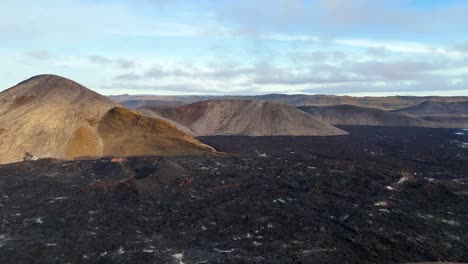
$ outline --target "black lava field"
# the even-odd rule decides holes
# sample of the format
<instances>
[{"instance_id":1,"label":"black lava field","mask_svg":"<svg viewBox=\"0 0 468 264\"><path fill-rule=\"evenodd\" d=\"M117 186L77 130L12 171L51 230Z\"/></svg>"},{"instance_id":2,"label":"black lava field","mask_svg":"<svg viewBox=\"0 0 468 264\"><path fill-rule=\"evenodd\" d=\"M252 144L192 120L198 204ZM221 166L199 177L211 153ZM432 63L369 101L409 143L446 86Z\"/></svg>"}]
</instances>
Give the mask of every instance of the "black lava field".
<instances>
[{"instance_id":1,"label":"black lava field","mask_svg":"<svg viewBox=\"0 0 468 264\"><path fill-rule=\"evenodd\" d=\"M68 161L45 159L5 165L0 165L0 263L285 263L394 263L447 261L468 263L468 131L449 129L362 127L342 127L351 135L331 137L200 137L202 141L227 154L219 157L139 157Z\"/></svg>"}]
</instances>

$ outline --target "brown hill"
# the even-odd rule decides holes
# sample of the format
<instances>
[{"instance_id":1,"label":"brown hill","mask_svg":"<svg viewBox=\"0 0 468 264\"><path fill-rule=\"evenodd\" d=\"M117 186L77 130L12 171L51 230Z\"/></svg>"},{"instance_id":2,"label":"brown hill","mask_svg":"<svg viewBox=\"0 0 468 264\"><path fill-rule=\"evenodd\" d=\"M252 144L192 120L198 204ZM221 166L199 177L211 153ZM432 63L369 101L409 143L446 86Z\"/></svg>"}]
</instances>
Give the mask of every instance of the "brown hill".
<instances>
[{"instance_id":1,"label":"brown hill","mask_svg":"<svg viewBox=\"0 0 468 264\"><path fill-rule=\"evenodd\" d=\"M161 119L146 117L134 111L119 107L110 110L101 120L98 127L98 132L104 142L103 155L129 156L142 155L163 155L167 156L180 155L195 155L206 154L212 152L212 148L205 145L189 136L170 123Z\"/></svg>"},{"instance_id":2,"label":"brown hill","mask_svg":"<svg viewBox=\"0 0 468 264\"><path fill-rule=\"evenodd\" d=\"M328 123L335 125L353 125L376 126L394 126L417 127L435 127L435 125L429 122L413 117L398 114L379 109L348 105L337 105L335 106L303 106L298 108L303 111L310 114L316 118Z\"/></svg>"},{"instance_id":3,"label":"brown hill","mask_svg":"<svg viewBox=\"0 0 468 264\"><path fill-rule=\"evenodd\" d=\"M468 101L460 102L448 102L426 101L422 103L412 107L401 109L394 111L394 112L403 114L407 114L415 116L464 116L468 117Z\"/></svg>"},{"instance_id":4,"label":"brown hill","mask_svg":"<svg viewBox=\"0 0 468 264\"><path fill-rule=\"evenodd\" d=\"M460 102L450 102L430 101L426 101L422 103L415 106L397 110L393 112L400 114L417 117L424 120L434 123L441 127L452 128L468 128L468 101Z\"/></svg>"},{"instance_id":5,"label":"brown hill","mask_svg":"<svg viewBox=\"0 0 468 264\"><path fill-rule=\"evenodd\" d=\"M210 100L182 106L161 108L157 107L144 107L138 110L152 111L154 115L170 120L179 127L184 127L195 135L203 136L214 135L235 135L258 136L295 135L341 135L346 134L346 132L316 119L309 115L293 107L277 103L265 101L237 100Z\"/></svg>"},{"instance_id":6,"label":"brown hill","mask_svg":"<svg viewBox=\"0 0 468 264\"><path fill-rule=\"evenodd\" d=\"M21 161L26 151L40 157L73 158L86 156L119 155L123 153L130 155L153 154L167 154L161 150L169 140L167 150L173 146L173 141L180 141L186 143L187 151L181 150L180 154L212 152L209 147L184 135L174 127L161 120L154 120L150 121L143 117L140 118L145 120L142 126L139 122L142 137L132 143L140 146L126 152L120 151L113 152L114 137L119 133L123 133L124 129L113 132L104 129L108 123L108 115L117 112L117 116L123 112L114 109L118 104L104 96L98 94L73 81L54 75L39 75L22 82L15 86L0 93L0 163L7 163ZM159 148L153 149L154 144L147 144L155 141L154 137L162 135L165 140ZM158 128L157 123L167 131L159 133L152 133ZM130 125L133 124L135 116L124 120ZM171 155L176 153L171 149L166 152ZM134 127L128 131L139 130ZM170 140L167 135L174 135ZM143 152L142 148L146 148Z\"/></svg>"}]
</instances>

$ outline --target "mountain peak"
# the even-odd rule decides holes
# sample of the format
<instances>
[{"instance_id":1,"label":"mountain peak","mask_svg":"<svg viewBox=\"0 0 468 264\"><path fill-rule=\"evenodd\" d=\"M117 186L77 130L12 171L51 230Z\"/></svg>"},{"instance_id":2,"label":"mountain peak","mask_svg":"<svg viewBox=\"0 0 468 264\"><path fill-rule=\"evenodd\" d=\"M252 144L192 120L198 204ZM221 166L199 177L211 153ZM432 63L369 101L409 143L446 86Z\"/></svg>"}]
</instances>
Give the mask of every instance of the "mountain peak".
<instances>
[{"instance_id":1,"label":"mountain peak","mask_svg":"<svg viewBox=\"0 0 468 264\"><path fill-rule=\"evenodd\" d=\"M13 103L19 100L24 102L23 98L27 98L29 102L34 101L38 103L46 103L67 104L72 103L76 105L81 103L90 104L101 102L109 106L109 108L117 106L117 104L110 99L97 93L74 81L57 75L47 74L34 76L0 93L0 102L3 102L4 104Z\"/></svg>"},{"instance_id":2,"label":"mountain peak","mask_svg":"<svg viewBox=\"0 0 468 264\"><path fill-rule=\"evenodd\" d=\"M30 78L19 83L6 91L19 89L24 90L30 90L30 92L42 92L54 90L64 90L68 91L72 90L91 91L79 83L58 75L46 74L41 75L37 75Z\"/></svg>"},{"instance_id":3,"label":"mountain peak","mask_svg":"<svg viewBox=\"0 0 468 264\"><path fill-rule=\"evenodd\" d=\"M50 79L61 80L70 80L64 77L58 75L50 74L40 74L31 77L25 80L18 83L18 85L30 82L30 81L39 80L43 80L47 79L52 80Z\"/></svg>"}]
</instances>

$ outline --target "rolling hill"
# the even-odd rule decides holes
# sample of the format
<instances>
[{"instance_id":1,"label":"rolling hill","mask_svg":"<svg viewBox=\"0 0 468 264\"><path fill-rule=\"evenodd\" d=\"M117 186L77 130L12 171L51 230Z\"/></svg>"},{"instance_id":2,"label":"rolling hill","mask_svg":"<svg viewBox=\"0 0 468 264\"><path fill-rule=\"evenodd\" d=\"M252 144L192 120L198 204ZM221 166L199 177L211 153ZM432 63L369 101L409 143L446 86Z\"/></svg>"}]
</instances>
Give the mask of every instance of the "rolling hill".
<instances>
[{"instance_id":1,"label":"rolling hill","mask_svg":"<svg viewBox=\"0 0 468 264\"><path fill-rule=\"evenodd\" d=\"M464 116L468 117L468 100L461 102L448 102L426 101L422 103L415 106L410 107L401 109L394 111L395 113L406 114L416 116Z\"/></svg>"},{"instance_id":2,"label":"rolling hill","mask_svg":"<svg viewBox=\"0 0 468 264\"><path fill-rule=\"evenodd\" d=\"M346 132L314 118L311 116L295 108L287 105L266 101L238 100L210 100L176 107L153 107L149 106L137 109L147 113L150 111L156 116L161 117L172 122L181 129L192 132L192 134L197 136L220 135L268 136L287 135L292 135L296 136L300 135L315 136L340 135L346 134Z\"/></svg>"},{"instance_id":3,"label":"rolling hill","mask_svg":"<svg viewBox=\"0 0 468 264\"><path fill-rule=\"evenodd\" d=\"M412 117L398 114L379 109L363 107L351 105L337 105L335 106L304 106L297 108L315 117L316 118L333 125L351 125L374 126L394 126L417 127L436 127L435 125L427 121Z\"/></svg>"},{"instance_id":4,"label":"rolling hill","mask_svg":"<svg viewBox=\"0 0 468 264\"><path fill-rule=\"evenodd\" d=\"M39 75L22 82L15 86L0 93L0 163L8 163L21 161L27 151L37 157L50 157L68 159L80 157L93 157L105 155L143 155L147 154L164 155L206 154L212 152L211 148L193 139L170 124L163 120L144 117L135 112L123 109L115 102L71 80L56 75ZM133 135L140 136L130 142L121 139Z\"/></svg>"},{"instance_id":5,"label":"rolling hill","mask_svg":"<svg viewBox=\"0 0 468 264\"><path fill-rule=\"evenodd\" d=\"M434 123L441 127L450 128L468 128L468 101L458 102L425 101L425 102L412 107L405 108L393 111L393 112L406 115L415 117Z\"/></svg>"}]
</instances>

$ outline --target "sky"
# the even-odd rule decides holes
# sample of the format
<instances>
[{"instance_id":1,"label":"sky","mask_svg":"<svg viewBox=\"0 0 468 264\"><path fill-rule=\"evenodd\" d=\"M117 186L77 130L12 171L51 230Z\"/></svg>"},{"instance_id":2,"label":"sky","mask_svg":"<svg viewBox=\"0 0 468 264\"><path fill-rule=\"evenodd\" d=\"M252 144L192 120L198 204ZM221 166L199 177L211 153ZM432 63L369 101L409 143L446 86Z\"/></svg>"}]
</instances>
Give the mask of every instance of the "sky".
<instances>
[{"instance_id":1,"label":"sky","mask_svg":"<svg viewBox=\"0 0 468 264\"><path fill-rule=\"evenodd\" d=\"M23 80L38 74L55 74L72 79L102 94L215 95L247 95L277 93L292 94L343 94L359 96L414 95L468 95L468 0L231 0L30 0L0 0L0 90L8 88Z\"/></svg>"}]
</instances>

